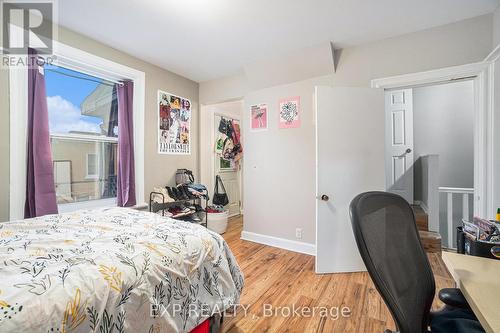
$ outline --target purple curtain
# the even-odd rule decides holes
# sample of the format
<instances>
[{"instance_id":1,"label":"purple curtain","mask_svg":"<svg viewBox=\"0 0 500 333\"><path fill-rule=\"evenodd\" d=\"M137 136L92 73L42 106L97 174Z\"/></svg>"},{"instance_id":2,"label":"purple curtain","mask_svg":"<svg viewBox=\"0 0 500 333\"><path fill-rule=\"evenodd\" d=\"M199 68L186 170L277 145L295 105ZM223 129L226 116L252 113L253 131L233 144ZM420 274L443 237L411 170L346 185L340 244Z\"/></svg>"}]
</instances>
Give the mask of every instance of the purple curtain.
<instances>
[{"instance_id":1,"label":"purple curtain","mask_svg":"<svg viewBox=\"0 0 500 333\"><path fill-rule=\"evenodd\" d=\"M133 81L126 81L121 85L117 85L118 113L118 164L117 187L117 204L121 207L128 207L136 205L135 188L134 146L133 131Z\"/></svg>"},{"instance_id":2,"label":"purple curtain","mask_svg":"<svg viewBox=\"0 0 500 333\"><path fill-rule=\"evenodd\" d=\"M51 147L50 143L48 111L46 95L45 79L42 71L37 64L38 53L34 50L29 48L30 65L28 69L28 119L27 130L28 134L27 141L27 178L25 212L25 218L30 218L50 214L55 214L58 212L54 180Z\"/></svg>"}]
</instances>

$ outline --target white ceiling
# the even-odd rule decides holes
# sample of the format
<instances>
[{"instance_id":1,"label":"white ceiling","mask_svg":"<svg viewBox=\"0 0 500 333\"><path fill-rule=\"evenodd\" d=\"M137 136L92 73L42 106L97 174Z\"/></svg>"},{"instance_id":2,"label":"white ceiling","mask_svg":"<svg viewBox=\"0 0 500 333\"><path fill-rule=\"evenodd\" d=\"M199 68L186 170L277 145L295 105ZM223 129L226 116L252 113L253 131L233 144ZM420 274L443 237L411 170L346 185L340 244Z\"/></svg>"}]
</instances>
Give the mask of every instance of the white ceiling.
<instances>
[{"instance_id":1,"label":"white ceiling","mask_svg":"<svg viewBox=\"0 0 500 333\"><path fill-rule=\"evenodd\" d=\"M199 82L231 75L241 71L243 65L328 41L344 47L412 32L469 18L492 12L500 4L500 0L82 0L60 0L59 5L59 16L60 24L132 55Z\"/></svg>"}]
</instances>

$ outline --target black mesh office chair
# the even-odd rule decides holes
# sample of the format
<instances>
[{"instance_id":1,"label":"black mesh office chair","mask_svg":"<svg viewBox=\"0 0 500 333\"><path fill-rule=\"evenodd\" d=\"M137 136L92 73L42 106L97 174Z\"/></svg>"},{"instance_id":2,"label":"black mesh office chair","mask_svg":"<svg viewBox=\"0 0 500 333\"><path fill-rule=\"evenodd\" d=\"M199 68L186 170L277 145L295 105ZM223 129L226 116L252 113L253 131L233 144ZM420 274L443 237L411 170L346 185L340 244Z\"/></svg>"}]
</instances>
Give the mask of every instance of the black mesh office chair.
<instances>
[{"instance_id":1,"label":"black mesh office chair","mask_svg":"<svg viewBox=\"0 0 500 333\"><path fill-rule=\"evenodd\" d=\"M350 209L352 225L355 237L361 256L374 283L389 309L396 323L398 331L402 333L416 333L429 332L429 327L431 333L451 332L455 333L464 332L471 333L484 331L461 294L460 290L453 288L443 289L439 295L442 301L448 305L442 310L434 313L430 312L435 292L435 283L433 273L426 254L422 246L417 229L414 214L410 205L401 197L392 193L380 192L368 192L359 195L351 201Z\"/></svg>"}]
</instances>

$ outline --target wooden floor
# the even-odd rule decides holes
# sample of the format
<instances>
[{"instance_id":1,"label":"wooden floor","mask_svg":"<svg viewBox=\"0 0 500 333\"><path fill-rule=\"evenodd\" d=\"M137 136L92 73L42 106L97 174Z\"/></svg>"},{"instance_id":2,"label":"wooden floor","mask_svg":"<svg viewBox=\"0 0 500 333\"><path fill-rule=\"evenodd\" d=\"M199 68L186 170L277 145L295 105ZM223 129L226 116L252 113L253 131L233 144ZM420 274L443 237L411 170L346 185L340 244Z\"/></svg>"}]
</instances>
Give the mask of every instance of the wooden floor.
<instances>
[{"instance_id":1,"label":"wooden floor","mask_svg":"<svg viewBox=\"0 0 500 333\"><path fill-rule=\"evenodd\" d=\"M344 333L355 332L373 332L382 333L386 328L395 329L394 323L389 312L372 283L367 273L359 273L316 275L314 271L314 257L242 240L240 238L243 222L242 217L230 219L227 233L223 235L236 257L245 277L245 284L240 302L243 306L248 307L247 311L240 308L233 317L225 316L224 332L236 333L249 332L340 332ZM455 286L439 255L431 254L430 258L436 281L437 289ZM340 310L344 307L350 308L350 316L335 319L335 311L330 317L320 316L321 307L329 308L336 307ZM298 315L288 315L288 311L295 303L295 308L316 309L316 316ZM273 310L278 309L278 315L269 317L269 306L264 304L271 304ZM433 307L437 308L442 305L436 300Z\"/></svg>"}]
</instances>

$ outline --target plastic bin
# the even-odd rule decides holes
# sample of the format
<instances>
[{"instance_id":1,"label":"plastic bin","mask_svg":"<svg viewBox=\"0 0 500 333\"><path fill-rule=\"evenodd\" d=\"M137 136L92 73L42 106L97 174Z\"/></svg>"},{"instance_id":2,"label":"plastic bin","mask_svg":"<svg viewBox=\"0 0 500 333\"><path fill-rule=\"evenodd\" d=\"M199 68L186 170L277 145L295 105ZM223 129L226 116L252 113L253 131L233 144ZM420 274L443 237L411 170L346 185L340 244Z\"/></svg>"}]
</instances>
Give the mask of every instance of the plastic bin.
<instances>
[{"instance_id":1,"label":"plastic bin","mask_svg":"<svg viewBox=\"0 0 500 333\"><path fill-rule=\"evenodd\" d=\"M225 212L217 213L207 213L207 227L211 230L220 234L222 234L226 231L228 222L228 211L223 211Z\"/></svg>"}]
</instances>

